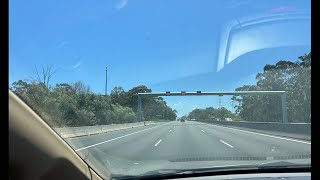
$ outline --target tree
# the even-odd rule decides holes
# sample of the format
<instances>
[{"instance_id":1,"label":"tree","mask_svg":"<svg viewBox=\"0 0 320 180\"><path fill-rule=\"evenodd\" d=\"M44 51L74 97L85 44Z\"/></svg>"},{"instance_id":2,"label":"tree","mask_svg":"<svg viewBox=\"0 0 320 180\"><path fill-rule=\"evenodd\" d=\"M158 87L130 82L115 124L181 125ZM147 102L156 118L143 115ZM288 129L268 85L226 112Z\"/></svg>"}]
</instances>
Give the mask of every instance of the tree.
<instances>
[{"instance_id":1,"label":"tree","mask_svg":"<svg viewBox=\"0 0 320 180\"><path fill-rule=\"evenodd\" d=\"M208 107L204 109L198 109L198 108L193 110L189 113L187 117L190 119L195 119L199 121L203 121L218 120L224 120L227 118L234 118L235 116L232 112L225 108L224 107L216 109L217 108L210 107Z\"/></svg>"},{"instance_id":2,"label":"tree","mask_svg":"<svg viewBox=\"0 0 320 180\"><path fill-rule=\"evenodd\" d=\"M139 85L141 86L137 86L129 90L125 95L125 106L132 108L134 112L137 112L138 94L139 93L148 93L152 92L151 89L148 88L144 85ZM146 108L148 104L154 100L152 97L143 97L142 100L143 104L142 108L143 112Z\"/></svg>"},{"instance_id":3,"label":"tree","mask_svg":"<svg viewBox=\"0 0 320 180\"><path fill-rule=\"evenodd\" d=\"M42 64L41 67L41 71L40 73L35 65L35 69L36 71L37 77L36 75L36 80L39 84L44 85L48 90L49 88L49 83L52 77L52 75L56 73L56 70L53 70L53 65L46 65L45 68Z\"/></svg>"},{"instance_id":4,"label":"tree","mask_svg":"<svg viewBox=\"0 0 320 180\"><path fill-rule=\"evenodd\" d=\"M43 82L35 81L30 82L20 80L13 83L10 89L19 96L44 119L53 127L74 126L87 126L108 124L117 123L123 123L134 122L136 118L135 112L132 108L136 108L138 92L152 92L146 86L142 85L133 88L127 92L124 91L122 87L117 87L112 91L111 96L104 96L90 92L90 87L79 81L72 83L59 83L49 89L45 86ZM147 97L143 99L144 109L143 119L148 120L158 120L157 112L161 112L163 116L162 119L171 120L175 120L176 116L176 111L172 110L161 97L155 98Z\"/></svg>"},{"instance_id":5,"label":"tree","mask_svg":"<svg viewBox=\"0 0 320 180\"><path fill-rule=\"evenodd\" d=\"M27 92L28 90L28 83L22 80L18 80L17 82L13 82L12 85L12 87L10 89L15 93L18 95L22 95L22 94Z\"/></svg>"},{"instance_id":6,"label":"tree","mask_svg":"<svg viewBox=\"0 0 320 180\"><path fill-rule=\"evenodd\" d=\"M311 67L311 51L309 54L305 54L302 56L298 57L300 61L300 62L298 61L297 63L302 67L307 67L305 68L310 67Z\"/></svg>"},{"instance_id":7,"label":"tree","mask_svg":"<svg viewBox=\"0 0 320 180\"><path fill-rule=\"evenodd\" d=\"M124 89L120 86L117 87L117 85L111 92L110 97L111 95L111 100L113 104L117 104L116 103L120 105L124 106L128 105L126 103L125 95L126 93Z\"/></svg>"},{"instance_id":8,"label":"tree","mask_svg":"<svg viewBox=\"0 0 320 180\"><path fill-rule=\"evenodd\" d=\"M57 92L63 93L69 95L69 96L74 95L76 94L75 90L72 87L72 86L66 83L58 83L60 84L55 84L57 85L53 88L53 92L55 93L59 93Z\"/></svg>"},{"instance_id":9,"label":"tree","mask_svg":"<svg viewBox=\"0 0 320 180\"><path fill-rule=\"evenodd\" d=\"M171 120L172 121L176 120L177 117L176 112L169 107L167 107L166 110L166 115L165 119L167 120Z\"/></svg>"},{"instance_id":10,"label":"tree","mask_svg":"<svg viewBox=\"0 0 320 180\"><path fill-rule=\"evenodd\" d=\"M265 91L286 91L287 97L287 105L289 122L311 122L311 112L311 52L299 57L297 62L282 60L273 65L267 64L263 69L263 73L258 73L256 77L257 83L253 86L243 86L236 89L236 91L248 91L252 90ZM244 120L253 121L278 122L282 120L281 104L281 100L279 96L247 96L234 97L232 99L239 102L239 106L236 106L236 111Z\"/></svg>"},{"instance_id":11,"label":"tree","mask_svg":"<svg viewBox=\"0 0 320 180\"><path fill-rule=\"evenodd\" d=\"M77 81L77 82L71 84L71 87L74 92L74 93L78 94L83 93L90 93L90 87L86 85L81 81Z\"/></svg>"}]
</instances>

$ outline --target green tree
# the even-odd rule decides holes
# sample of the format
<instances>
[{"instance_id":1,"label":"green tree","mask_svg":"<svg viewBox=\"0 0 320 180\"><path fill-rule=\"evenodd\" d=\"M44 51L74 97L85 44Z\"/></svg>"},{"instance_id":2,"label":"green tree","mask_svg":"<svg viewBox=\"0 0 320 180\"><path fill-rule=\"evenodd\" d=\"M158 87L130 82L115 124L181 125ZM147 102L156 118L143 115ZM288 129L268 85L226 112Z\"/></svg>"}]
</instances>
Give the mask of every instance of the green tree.
<instances>
[{"instance_id":1,"label":"green tree","mask_svg":"<svg viewBox=\"0 0 320 180\"><path fill-rule=\"evenodd\" d=\"M56 127L71 126L87 126L108 124L117 123L122 123L135 122L136 118L137 100L137 92L152 92L146 86L142 85L133 88L127 92L124 91L122 87L115 87L110 96L105 96L91 92L90 87L79 81L72 83L59 83L52 87L48 88L43 82L33 81L24 81L20 80L13 83L10 89L20 97L44 119L52 126ZM158 120L159 118L157 112L162 112L162 119L171 120L175 120L177 112L171 109L161 97L154 98L152 97L142 97L143 105L143 120Z\"/></svg>"},{"instance_id":2,"label":"green tree","mask_svg":"<svg viewBox=\"0 0 320 180\"><path fill-rule=\"evenodd\" d=\"M217 109L212 107L207 107L209 108L202 109L198 109L198 108L193 110L188 114L188 118L191 119L195 119L199 121L203 121L216 120L224 120L228 118L232 118L236 117L232 112L225 108L224 107L220 108Z\"/></svg>"},{"instance_id":3,"label":"green tree","mask_svg":"<svg viewBox=\"0 0 320 180\"><path fill-rule=\"evenodd\" d=\"M134 112L137 112L138 97L138 93L148 93L152 92L151 89L148 88L144 85L139 85L141 86L137 86L129 90L125 95L125 106L132 108ZM143 102L142 110L145 111L147 107L154 99L151 97L142 97L142 104Z\"/></svg>"},{"instance_id":4,"label":"green tree","mask_svg":"<svg viewBox=\"0 0 320 180\"><path fill-rule=\"evenodd\" d=\"M281 60L274 65L267 64L264 68L262 73L258 73L256 77L257 83L253 86L243 86L236 89L236 91L248 91L252 90L265 91L280 91L278 90L286 91L287 97L287 105L289 122L311 122L311 52L299 57L297 62ZM281 101L280 96L245 96L235 97L232 98L239 103L235 110L244 120L253 121L277 122L282 120Z\"/></svg>"},{"instance_id":5,"label":"green tree","mask_svg":"<svg viewBox=\"0 0 320 180\"><path fill-rule=\"evenodd\" d=\"M110 97L111 95L111 100L113 104L117 104L116 103L120 105L124 106L128 105L126 101L126 96L125 98L126 93L122 87L120 86L117 87L117 85L111 92Z\"/></svg>"}]
</instances>

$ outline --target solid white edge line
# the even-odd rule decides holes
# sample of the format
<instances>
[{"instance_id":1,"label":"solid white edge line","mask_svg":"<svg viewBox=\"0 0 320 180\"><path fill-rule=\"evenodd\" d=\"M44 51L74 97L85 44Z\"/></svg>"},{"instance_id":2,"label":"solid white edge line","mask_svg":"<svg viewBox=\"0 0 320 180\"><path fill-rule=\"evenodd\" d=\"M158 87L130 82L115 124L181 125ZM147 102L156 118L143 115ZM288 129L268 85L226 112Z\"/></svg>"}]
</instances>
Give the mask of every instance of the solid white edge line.
<instances>
[{"instance_id":1,"label":"solid white edge line","mask_svg":"<svg viewBox=\"0 0 320 180\"><path fill-rule=\"evenodd\" d=\"M157 146L162 140L161 138L154 146Z\"/></svg>"},{"instance_id":2,"label":"solid white edge line","mask_svg":"<svg viewBox=\"0 0 320 180\"><path fill-rule=\"evenodd\" d=\"M243 132L250 133L252 134L264 136L278 139L286 140L296 142L307 144L311 145L311 142L302 141L294 139L287 138L271 135L270 135L259 133L249 131L237 129L235 128L228 127L216 125L211 124L212 126L216 126L228 129L230 129Z\"/></svg>"},{"instance_id":3,"label":"solid white edge line","mask_svg":"<svg viewBox=\"0 0 320 180\"><path fill-rule=\"evenodd\" d=\"M165 124L169 123L171 122L166 122L168 123L165 123L161 125L156 126L146 129L142 130L132 133L128 134L115 138L105 141L98 143L88 146L75 150L76 152L81 150L96 146L102 144L112 141L125 137L135 134L148 130L158 127L159 127Z\"/></svg>"},{"instance_id":4,"label":"solid white edge line","mask_svg":"<svg viewBox=\"0 0 320 180\"><path fill-rule=\"evenodd\" d=\"M233 146L227 143L222 140L219 141L232 148L233 148Z\"/></svg>"}]
</instances>

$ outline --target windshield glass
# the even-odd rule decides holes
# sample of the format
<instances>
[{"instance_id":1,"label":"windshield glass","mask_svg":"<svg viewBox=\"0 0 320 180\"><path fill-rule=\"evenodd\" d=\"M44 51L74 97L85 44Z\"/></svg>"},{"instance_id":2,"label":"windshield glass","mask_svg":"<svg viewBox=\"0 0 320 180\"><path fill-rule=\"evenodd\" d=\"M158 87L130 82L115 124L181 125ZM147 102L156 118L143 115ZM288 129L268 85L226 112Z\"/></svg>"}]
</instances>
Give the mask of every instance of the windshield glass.
<instances>
[{"instance_id":1,"label":"windshield glass","mask_svg":"<svg viewBox=\"0 0 320 180\"><path fill-rule=\"evenodd\" d=\"M97 0L93 1L83 0L53 1L31 0L9 0L9 88L23 100L59 134L96 172L104 178L175 172L174 170L231 167L239 167L247 165L257 166L265 163L286 162L288 166L301 165L310 165L311 151L311 34L310 1L300 0L204 0L200 1L170 0Z\"/></svg>"}]
</instances>

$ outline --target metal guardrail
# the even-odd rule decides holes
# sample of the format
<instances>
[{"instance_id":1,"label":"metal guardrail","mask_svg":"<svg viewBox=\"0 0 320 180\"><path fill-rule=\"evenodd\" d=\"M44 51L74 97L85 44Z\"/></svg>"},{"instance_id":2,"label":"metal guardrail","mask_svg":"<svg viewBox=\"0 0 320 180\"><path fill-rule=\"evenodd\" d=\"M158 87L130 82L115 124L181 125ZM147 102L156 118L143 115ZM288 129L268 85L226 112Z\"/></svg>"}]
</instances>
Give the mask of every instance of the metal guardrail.
<instances>
[{"instance_id":1,"label":"metal guardrail","mask_svg":"<svg viewBox=\"0 0 320 180\"><path fill-rule=\"evenodd\" d=\"M145 121L143 122L132 123L120 124L100 125L94 126L90 126L72 127L54 128L55 131L63 138L68 138L82 136L86 136L90 135L95 134L110 132L125 129L139 127L155 124L158 122L150 121Z\"/></svg>"}]
</instances>

